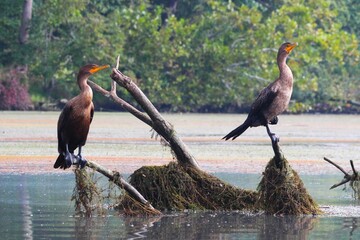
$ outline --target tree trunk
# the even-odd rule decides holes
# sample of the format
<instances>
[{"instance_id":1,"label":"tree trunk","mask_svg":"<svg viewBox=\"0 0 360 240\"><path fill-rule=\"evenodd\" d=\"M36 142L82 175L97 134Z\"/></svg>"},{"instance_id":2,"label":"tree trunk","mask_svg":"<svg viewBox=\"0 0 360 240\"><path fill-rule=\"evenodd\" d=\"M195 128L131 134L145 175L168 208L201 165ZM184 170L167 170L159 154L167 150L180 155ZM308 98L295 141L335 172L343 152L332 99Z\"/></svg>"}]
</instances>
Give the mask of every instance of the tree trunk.
<instances>
[{"instance_id":1,"label":"tree trunk","mask_svg":"<svg viewBox=\"0 0 360 240\"><path fill-rule=\"evenodd\" d=\"M21 23L19 35L19 40L20 44L26 44L28 40L29 36L30 25L32 14L32 5L33 1L31 0L25 0L23 6L23 11L21 21Z\"/></svg>"}]
</instances>

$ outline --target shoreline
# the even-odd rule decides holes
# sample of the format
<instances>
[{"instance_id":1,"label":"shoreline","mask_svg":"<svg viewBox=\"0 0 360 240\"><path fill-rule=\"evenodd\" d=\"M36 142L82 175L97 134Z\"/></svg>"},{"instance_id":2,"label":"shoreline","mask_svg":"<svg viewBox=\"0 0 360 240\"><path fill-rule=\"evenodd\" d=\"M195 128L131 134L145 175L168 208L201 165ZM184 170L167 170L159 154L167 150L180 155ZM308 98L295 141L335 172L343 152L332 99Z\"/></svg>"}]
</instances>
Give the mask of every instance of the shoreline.
<instances>
[{"instance_id":1,"label":"shoreline","mask_svg":"<svg viewBox=\"0 0 360 240\"><path fill-rule=\"evenodd\" d=\"M61 174L71 172L76 166L70 168L65 170L61 169L54 169L53 166L57 156L0 156L0 174ZM198 162L202 170L209 173L228 173L251 174L256 174L261 175L269 161L259 160L255 162L252 160L238 160L234 159L230 160L211 160L197 159ZM121 174L131 174L136 170L144 166L159 166L168 164L173 159L155 158L127 157L102 157L88 156L86 158L101 165L106 168L112 171L117 171ZM289 162L292 168L301 175L315 175L330 174L339 175L339 180L343 174L330 164L326 164L324 160L310 160L306 161L298 160L290 160Z\"/></svg>"},{"instance_id":2,"label":"shoreline","mask_svg":"<svg viewBox=\"0 0 360 240\"><path fill-rule=\"evenodd\" d=\"M246 116L241 114L164 114L165 118L173 125L179 136L189 148L191 153L199 163L202 170L212 173L219 172L261 174L264 170L273 153L270 141L263 127L251 128L234 141L224 141L220 139L229 131L240 124ZM280 136L280 145L286 157L293 169L301 175L336 174L341 178L343 174L322 159L326 157L337 163L346 170L351 170L348 160L353 159L356 167L360 158L360 128L358 115L281 115L279 124L270 128ZM160 145L160 139L152 138L151 128L136 119L128 113L107 113L101 112L95 114L94 120L91 126L87 143L83 149L84 158L94 161L112 170L116 170L122 173L131 173L144 165L164 165L173 160L170 149ZM59 112L0 112L0 173L63 173L63 170L54 169L53 165L57 156L57 149L56 128Z\"/></svg>"}]
</instances>

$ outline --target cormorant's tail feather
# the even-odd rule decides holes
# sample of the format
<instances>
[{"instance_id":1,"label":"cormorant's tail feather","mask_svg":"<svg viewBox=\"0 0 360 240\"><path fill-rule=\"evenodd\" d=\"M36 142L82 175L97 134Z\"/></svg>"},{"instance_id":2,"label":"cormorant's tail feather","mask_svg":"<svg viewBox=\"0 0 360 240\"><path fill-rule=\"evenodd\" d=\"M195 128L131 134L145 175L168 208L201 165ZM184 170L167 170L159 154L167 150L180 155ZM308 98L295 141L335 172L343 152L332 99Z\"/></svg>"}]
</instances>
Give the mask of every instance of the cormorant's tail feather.
<instances>
[{"instance_id":1,"label":"cormorant's tail feather","mask_svg":"<svg viewBox=\"0 0 360 240\"><path fill-rule=\"evenodd\" d=\"M245 121L243 124L238 127L222 138L223 139L227 140L231 138L232 138L232 140L236 139L239 136L249 128L249 126Z\"/></svg>"},{"instance_id":2,"label":"cormorant's tail feather","mask_svg":"<svg viewBox=\"0 0 360 240\"><path fill-rule=\"evenodd\" d=\"M67 168L66 164L65 157L64 155L60 153L54 165L54 168L60 168L65 170Z\"/></svg>"}]
</instances>

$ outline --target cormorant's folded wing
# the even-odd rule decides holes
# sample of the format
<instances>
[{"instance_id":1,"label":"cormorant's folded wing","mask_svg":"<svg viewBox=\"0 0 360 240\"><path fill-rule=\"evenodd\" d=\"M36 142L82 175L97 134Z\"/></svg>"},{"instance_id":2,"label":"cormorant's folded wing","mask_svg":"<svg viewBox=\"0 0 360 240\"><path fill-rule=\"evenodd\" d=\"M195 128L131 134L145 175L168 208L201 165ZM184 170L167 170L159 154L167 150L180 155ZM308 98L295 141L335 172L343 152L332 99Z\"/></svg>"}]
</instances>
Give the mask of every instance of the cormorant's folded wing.
<instances>
[{"instance_id":1,"label":"cormorant's folded wing","mask_svg":"<svg viewBox=\"0 0 360 240\"><path fill-rule=\"evenodd\" d=\"M276 90L273 87L273 83L271 84L262 90L256 99L253 103L251 107L251 112L256 113L262 112L270 106L273 102L277 94Z\"/></svg>"}]
</instances>

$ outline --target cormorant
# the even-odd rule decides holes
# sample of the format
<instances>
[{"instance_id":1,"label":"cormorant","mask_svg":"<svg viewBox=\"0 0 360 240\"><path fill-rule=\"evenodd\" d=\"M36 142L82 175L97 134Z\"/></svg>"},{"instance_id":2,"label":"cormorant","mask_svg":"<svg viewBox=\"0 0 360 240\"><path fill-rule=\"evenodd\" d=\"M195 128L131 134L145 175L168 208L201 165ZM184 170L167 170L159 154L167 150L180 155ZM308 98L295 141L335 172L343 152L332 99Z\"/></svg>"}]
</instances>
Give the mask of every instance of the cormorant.
<instances>
[{"instance_id":1,"label":"cormorant","mask_svg":"<svg viewBox=\"0 0 360 240\"><path fill-rule=\"evenodd\" d=\"M94 106L92 102L93 93L91 88L87 83L88 78L93 74L101 70L109 67L109 65L100 66L92 64L81 67L77 76L77 82L81 91L79 95L69 100L63 109L59 117L57 128L58 148L59 155L54 165L54 168L61 168L65 169L70 167L73 164L77 163L83 168L87 161L81 157L81 147L85 145L91 121L92 121L94 113ZM74 150L78 147L78 155L74 157Z\"/></svg>"},{"instance_id":2,"label":"cormorant","mask_svg":"<svg viewBox=\"0 0 360 240\"><path fill-rule=\"evenodd\" d=\"M279 141L279 139L275 134L270 131L268 124L276 124L278 121L278 115L285 111L289 103L291 97L293 85L293 75L291 70L286 63L286 60L291 51L297 46L297 43L291 43L287 42L282 44L278 51L277 58L277 63L280 73L279 77L265 88L261 92L253 103L250 111L244 123L222 138L226 140L232 138L232 141L239 136L250 127L265 126L270 137L273 143Z\"/></svg>"}]
</instances>

